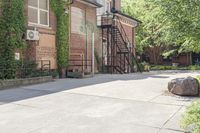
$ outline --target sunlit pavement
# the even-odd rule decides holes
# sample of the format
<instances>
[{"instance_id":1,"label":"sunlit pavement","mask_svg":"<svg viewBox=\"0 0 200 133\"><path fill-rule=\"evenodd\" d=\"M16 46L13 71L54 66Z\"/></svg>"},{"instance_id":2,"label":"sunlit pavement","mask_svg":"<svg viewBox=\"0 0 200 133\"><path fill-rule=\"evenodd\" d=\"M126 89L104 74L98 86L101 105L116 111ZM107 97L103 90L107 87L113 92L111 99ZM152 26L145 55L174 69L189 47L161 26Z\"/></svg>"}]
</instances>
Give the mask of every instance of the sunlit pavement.
<instances>
[{"instance_id":1,"label":"sunlit pavement","mask_svg":"<svg viewBox=\"0 0 200 133\"><path fill-rule=\"evenodd\" d=\"M197 76L199 72L181 72L170 71L166 72L153 72L140 74L118 75L97 75L93 78L81 79L68 79L58 80L54 82L37 85L28 86L19 88L0 91L0 133L179 133L184 131L179 127L180 123L181 115L184 111L186 106L190 104L192 100L196 100L198 98L193 98L173 96L166 93L168 81L176 77Z\"/></svg>"}]
</instances>

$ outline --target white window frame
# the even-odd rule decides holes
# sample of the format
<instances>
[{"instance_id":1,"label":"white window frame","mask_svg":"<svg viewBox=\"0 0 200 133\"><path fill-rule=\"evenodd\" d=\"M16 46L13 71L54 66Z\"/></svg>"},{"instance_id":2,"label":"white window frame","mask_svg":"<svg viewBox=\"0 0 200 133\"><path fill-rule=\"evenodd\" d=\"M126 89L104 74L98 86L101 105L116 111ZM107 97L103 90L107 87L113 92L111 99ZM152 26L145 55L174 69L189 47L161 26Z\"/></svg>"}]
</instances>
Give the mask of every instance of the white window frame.
<instances>
[{"instance_id":1,"label":"white window frame","mask_svg":"<svg viewBox=\"0 0 200 133\"><path fill-rule=\"evenodd\" d=\"M47 7L48 9L47 10L43 9L40 8L39 6L40 6L39 2L41 1L39 0L35 0L38 1L38 6L39 7L35 7L28 5L28 11L29 9L29 8L37 10L38 14L37 13L38 17L37 20L38 18L38 23L36 23L30 22L28 19L28 24L31 25L36 25L45 27L49 27L50 23L49 25L50 22L49 17L50 19L49 8L50 8L49 5L49 0L47 0ZM47 25L41 24L40 23L40 11L46 12L47 14Z\"/></svg>"}]
</instances>

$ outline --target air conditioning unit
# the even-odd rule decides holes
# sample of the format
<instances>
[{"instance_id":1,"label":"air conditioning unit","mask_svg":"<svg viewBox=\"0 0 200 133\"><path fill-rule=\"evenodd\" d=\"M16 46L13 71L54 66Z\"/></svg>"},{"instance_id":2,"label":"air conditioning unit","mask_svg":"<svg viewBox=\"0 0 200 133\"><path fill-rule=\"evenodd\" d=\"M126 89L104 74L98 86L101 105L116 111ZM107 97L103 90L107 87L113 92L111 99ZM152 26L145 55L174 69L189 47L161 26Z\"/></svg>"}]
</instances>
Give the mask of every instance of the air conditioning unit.
<instances>
[{"instance_id":1,"label":"air conditioning unit","mask_svg":"<svg viewBox=\"0 0 200 133\"><path fill-rule=\"evenodd\" d=\"M27 30L26 37L27 40L34 41L38 41L39 39L39 32L35 30Z\"/></svg>"}]
</instances>

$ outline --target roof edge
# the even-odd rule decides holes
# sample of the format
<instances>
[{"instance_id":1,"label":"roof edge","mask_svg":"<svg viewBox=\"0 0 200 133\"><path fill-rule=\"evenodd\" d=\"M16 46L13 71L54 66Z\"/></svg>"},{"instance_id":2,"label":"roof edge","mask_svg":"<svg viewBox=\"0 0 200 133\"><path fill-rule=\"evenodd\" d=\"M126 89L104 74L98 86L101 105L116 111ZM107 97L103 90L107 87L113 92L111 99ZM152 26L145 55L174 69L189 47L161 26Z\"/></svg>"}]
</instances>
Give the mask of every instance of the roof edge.
<instances>
[{"instance_id":1,"label":"roof edge","mask_svg":"<svg viewBox=\"0 0 200 133\"><path fill-rule=\"evenodd\" d=\"M96 8L100 8L104 6L94 1L88 0L77 0L78 2L87 3L92 5L96 7Z\"/></svg>"},{"instance_id":2,"label":"roof edge","mask_svg":"<svg viewBox=\"0 0 200 133\"><path fill-rule=\"evenodd\" d=\"M123 16L133 20L139 23L142 23L142 21L140 21L140 20L135 18L131 16L121 12L122 11L116 10L112 12Z\"/></svg>"}]
</instances>

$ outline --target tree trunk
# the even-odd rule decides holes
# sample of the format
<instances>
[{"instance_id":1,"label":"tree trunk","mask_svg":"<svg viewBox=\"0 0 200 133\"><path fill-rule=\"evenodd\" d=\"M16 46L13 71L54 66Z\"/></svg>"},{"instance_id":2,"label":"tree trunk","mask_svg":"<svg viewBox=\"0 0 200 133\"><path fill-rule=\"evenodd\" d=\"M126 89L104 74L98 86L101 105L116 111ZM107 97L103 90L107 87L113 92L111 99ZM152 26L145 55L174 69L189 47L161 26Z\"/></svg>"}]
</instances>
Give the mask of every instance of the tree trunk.
<instances>
[{"instance_id":1,"label":"tree trunk","mask_svg":"<svg viewBox=\"0 0 200 133\"><path fill-rule=\"evenodd\" d=\"M60 78L66 78L66 68L61 68L60 71Z\"/></svg>"}]
</instances>

